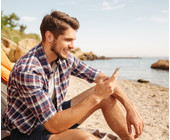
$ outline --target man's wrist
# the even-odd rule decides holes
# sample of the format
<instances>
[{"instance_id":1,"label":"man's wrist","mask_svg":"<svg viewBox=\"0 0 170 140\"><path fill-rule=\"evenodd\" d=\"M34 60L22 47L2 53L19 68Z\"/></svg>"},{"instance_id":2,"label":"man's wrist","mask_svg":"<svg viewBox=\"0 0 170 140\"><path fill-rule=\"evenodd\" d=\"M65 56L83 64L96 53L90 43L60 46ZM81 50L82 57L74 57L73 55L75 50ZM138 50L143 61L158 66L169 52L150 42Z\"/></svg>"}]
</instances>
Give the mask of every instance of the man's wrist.
<instances>
[{"instance_id":1,"label":"man's wrist","mask_svg":"<svg viewBox=\"0 0 170 140\"><path fill-rule=\"evenodd\" d=\"M126 101L124 104L124 106L127 112L132 111L130 110L134 110L134 106L132 102L130 101Z\"/></svg>"},{"instance_id":2,"label":"man's wrist","mask_svg":"<svg viewBox=\"0 0 170 140\"><path fill-rule=\"evenodd\" d=\"M102 101L102 99L93 93L93 94L90 95L91 100L92 98L93 103L97 105L98 104Z\"/></svg>"}]
</instances>

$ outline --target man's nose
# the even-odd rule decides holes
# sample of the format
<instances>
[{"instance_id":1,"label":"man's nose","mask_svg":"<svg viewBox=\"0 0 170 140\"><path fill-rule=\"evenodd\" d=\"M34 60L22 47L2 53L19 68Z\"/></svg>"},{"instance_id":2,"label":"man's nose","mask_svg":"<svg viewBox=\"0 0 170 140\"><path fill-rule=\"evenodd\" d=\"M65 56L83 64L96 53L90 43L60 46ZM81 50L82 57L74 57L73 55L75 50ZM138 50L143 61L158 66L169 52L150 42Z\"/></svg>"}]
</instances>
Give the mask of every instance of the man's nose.
<instances>
[{"instance_id":1,"label":"man's nose","mask_svg":"<svg viewBox=\"0 0 170 140\"><path fill-rule=\"evenodd\" d=\"M69 49L73 49L74 47L74 42L71 42L69 45Z\"/></svg>"}]
</instances>

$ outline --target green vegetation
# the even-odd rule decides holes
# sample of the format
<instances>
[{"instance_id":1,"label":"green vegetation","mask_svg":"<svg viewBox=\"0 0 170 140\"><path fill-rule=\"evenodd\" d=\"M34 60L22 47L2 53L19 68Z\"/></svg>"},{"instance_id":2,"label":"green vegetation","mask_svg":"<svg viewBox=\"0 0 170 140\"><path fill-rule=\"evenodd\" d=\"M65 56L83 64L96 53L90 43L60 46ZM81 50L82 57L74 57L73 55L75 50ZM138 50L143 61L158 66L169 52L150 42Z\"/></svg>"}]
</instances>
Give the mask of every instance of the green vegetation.
<instances>
[{"instance_id":1,"label":"green vegetation","mask_svg":"<svg viewBox=\"0 0 170 140\"><path fill-rule=\"evenodd\" d=\"M40 38L38 34L25 34L24 32L27 27L28 26L21 24L23 25L20 25L16 22L20 19L19 18L15 13L13 13L9 15L3 15L2 11L1 13L1 34L2 38L3 36L8 38L12 40L17 43L21 40L25 38L29 38L36 39L38 41L40 41ZM20 27L20 29L19 30L13 29L16 27Z\"/></svg>"},{"instance_id":2,"label":"green vegetation","mask_svg":"<svg viewBox=\"0 0 170 140\"><path fill-rule=\"evenodd\" d=\"M20 18L14 13L13 13L9 15L4 15L2 11L1 13L1 29L3 29L5 27L11 27L9 28L13 29L18 26L20 26L20 31L23 32L25 32L23 31L27 28L26 27L25 25L20 25L16 22L19 21Z\"/></svg>"},{"instance_id":3,"label":"green vegetation","mask_svg":"<svg viewBox=\"0 0 170 140\"><path fill-rule=\"evenodd\" d=\"M25 38L29 38L36 39L38 41L40 41L40 38L38 34L34 34L30 33L31 34L26 34L17 30L9 28L10 27L4 27L1 31L1 36L3 37L4 36L12 40L17 43L21 40Z\"/></svg>"}]
</instances>

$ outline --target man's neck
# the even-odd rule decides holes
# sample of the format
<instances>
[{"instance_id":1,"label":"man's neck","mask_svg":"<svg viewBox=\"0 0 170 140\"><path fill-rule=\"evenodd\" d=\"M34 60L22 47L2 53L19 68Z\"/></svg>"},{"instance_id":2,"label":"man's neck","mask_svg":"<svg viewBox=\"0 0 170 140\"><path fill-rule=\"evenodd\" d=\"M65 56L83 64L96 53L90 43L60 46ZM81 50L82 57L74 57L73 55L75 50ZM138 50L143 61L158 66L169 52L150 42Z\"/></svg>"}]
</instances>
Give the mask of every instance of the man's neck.
<instances>
[{"instance_id":1,"label":"man's neck","mask_svg":"<svg viewBox=\"0 0 170 140\"><path fill-rule=\"evenodd\" d=\"M43 48L45 53L47 57L47 59L49 62L52 67L52 65L53 61L57 59L59 57L57 55L53 53L50 49L51 46L48 45L44 43L42 43Z\"/></svg>"}]
</instances>

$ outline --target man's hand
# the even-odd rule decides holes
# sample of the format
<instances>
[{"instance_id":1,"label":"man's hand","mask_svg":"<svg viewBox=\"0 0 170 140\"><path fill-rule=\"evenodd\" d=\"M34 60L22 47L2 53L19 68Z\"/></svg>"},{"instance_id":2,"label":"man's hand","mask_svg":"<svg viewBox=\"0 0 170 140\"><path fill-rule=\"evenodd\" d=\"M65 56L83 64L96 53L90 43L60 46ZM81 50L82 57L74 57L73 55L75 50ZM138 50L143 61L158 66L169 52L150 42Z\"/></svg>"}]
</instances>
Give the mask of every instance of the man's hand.
<instances>
[{"instance_id":1,"label":"man's hand","mask_svg":"<svg viewBox=\"0 0 170 140\"><path fill-rule=\"evenodd\" d=\"M109 78L104 77L107 79L99 78L97 81L97 83L94 89L94 93L99 100L100 98L100 101L107 97L112 95L114 91L114 87L115 89L118 73L118 71L117 71Z\"/></svg>"},{"instance_id":2,"label":"man's hand","mask_svg":"<svg viewBox=\"0 0 170 140\"><path fill-rule=\"evenodd\" d=\"M106 75L102 73L99 73L98 77L96 78L95 83L98 83L100 81L104 81L109 79L110 78Z\"/></svg>"},{"instance_id":3,"label":"man's hand","mask_svg":"<svg viewBox=\"0 0 170 140\"><path fill-rule=\"evenodd\" d=\"M139 137L141 134L143 130L144 126L144 122L143 121L134 107L132 109L128 109L127 112L127 117L126 115L128 130L129 134L133 133L132 132L131 124L132 125L133 125L135 129L135 136L134 137L135 139Z\"/></svg>"}]
</instances>

